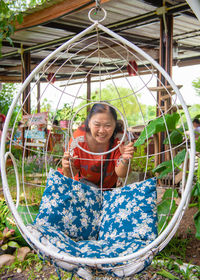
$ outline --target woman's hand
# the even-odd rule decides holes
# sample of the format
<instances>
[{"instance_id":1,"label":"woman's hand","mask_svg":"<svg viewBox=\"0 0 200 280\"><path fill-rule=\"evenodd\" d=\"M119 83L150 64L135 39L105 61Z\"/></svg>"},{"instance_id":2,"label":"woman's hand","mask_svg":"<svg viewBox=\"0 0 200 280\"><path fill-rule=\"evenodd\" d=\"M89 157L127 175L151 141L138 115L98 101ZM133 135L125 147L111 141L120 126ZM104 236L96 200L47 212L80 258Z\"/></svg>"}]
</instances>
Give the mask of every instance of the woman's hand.
<instances>
[{"instance_id":1,"label":"woman's hand","mask_svg":"<svg viewBox=\"0 0 200 280\"><path fill-rule=\"evenodd\" d=\"M123 160L127 161L133 157L134 149L133 144L134 144L133 142L129 142L127 145L121 144L119 147L119 151L120 149L121 156Z\"/></svg>"},{"instance_id":2,"label":"woman's hand","mask_svg":"<svg viewBox=\"0 0 200 280\"><path fill-rule=\"evenodd\" d=\"M77 156L73 157L72 158L69 152L70 151L68 151L64 153L62 160L62 166L63 174L66 176L71 178L72 177L72 172L71 172L72 170L74 174L73 175L74 175L79 171L75 168L74 164L74 160L78 157Z\"/></svg>"},{"instance_id":3,"label":"woman's hand","mask_svg":"<svg viewBox=\"0 0 200 280\"><path fill-rule=\"evenodd\" d=\"M119 146L120 154L121 152L121 157L120 157L118 165L115 167L115 171L118 177L122 177L120 178L126 177L127 173L127 171L129 172L131 171L131 167L129 163L129 161L133 156L134 149L133 145L134 143L132 142L130 142L126 145L122 144ZM128 169L129 167L129 171ZM119 142L118 143L119 145Z\"/></svg>"}]
</instances>

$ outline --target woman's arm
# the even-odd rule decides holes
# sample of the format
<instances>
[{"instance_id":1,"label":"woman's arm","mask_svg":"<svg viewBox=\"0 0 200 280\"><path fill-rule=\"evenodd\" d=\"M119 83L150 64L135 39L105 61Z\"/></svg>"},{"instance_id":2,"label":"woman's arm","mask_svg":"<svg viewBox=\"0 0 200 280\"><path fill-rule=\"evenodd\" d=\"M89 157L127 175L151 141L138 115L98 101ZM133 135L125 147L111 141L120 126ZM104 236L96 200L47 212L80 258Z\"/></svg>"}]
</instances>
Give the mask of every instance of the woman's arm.
<instances>
[{"instance_id":1,"label":"woman's arm","mask_svg":"<svg viewBox=\"0 0 200 280\"><path fill-rule=\"evenodd\" d=\"M129 173L131 170L131 166L129 167L129 160L133 157L134 148L133 146L133 142L131 142L126 145L120 145L119 150L120 148L121 155L115 168L115 171L118 177L122 177L120 178L126 177L126 176L128 169L129 168Z\"/></svg>"}]
</instances>

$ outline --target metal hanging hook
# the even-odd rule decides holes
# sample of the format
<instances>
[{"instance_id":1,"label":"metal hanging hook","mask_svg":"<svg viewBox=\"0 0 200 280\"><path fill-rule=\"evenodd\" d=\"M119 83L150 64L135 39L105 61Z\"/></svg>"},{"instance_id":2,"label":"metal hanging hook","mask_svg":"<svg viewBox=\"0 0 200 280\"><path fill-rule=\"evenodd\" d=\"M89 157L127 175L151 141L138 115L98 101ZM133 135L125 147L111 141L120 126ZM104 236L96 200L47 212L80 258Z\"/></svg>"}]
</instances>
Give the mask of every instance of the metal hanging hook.
<instances>
[{"instance_id":1,"label":"metal hanging hook","mask_svg":"<svg viewBox=\"0 0 200 280\"><path fill-rule=\"evenodd\" d=\"M96 2L96 11L97 13L100 9L101 10L100 0L95 0Z\"/></svg>"},{"instance_id":2,"label":"metal hanging hook","mask_svg":"<svg viewBox=\"0 0 200 280\"><path fill-rule=\"evenodd\" d=\"M101 22L106 18L107 14L104 8L102 8L100 2L102 1L100 0L95 0L96 4L96 7L95 7L90 10L88 14L89 20L93 22L94 23ZM99 19L96 20L92 18L92 15L95 16L97 15L98 11L102 11L103 13L103 17L100 19Z\"/></svg>"}]
</instances>

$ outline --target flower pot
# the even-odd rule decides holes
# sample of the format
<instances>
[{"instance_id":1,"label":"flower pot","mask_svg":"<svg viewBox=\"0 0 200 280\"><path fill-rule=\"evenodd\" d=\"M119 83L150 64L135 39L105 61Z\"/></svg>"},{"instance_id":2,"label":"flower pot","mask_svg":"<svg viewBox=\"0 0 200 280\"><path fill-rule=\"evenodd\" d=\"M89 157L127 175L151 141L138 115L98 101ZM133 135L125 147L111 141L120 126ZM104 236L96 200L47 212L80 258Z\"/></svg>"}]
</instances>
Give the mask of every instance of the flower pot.
<instances>
[{"instance_id":1,"label":"flower pot","mask_svg":"<svg viewBox=\"0 0 200 280\"><path fill-rule=\"evenodd\" d=\"M60 127L64 129L66 129L68 127L69 121L70 120L61 120L60 123Z\"/></svg>"}]
</instances>

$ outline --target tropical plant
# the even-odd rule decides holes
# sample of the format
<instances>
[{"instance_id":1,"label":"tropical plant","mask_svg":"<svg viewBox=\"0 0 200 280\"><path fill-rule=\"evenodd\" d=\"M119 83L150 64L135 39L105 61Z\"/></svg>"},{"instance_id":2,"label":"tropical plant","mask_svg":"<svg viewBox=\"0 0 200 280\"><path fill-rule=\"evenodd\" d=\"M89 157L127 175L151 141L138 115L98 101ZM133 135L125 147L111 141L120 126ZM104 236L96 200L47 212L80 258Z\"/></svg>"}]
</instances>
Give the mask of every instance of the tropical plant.
<instances>
[{"instance_id":1,"label":"tropical plant","mask_svg":"<svg viewBox=\"0 0 200 280\"><path fill-rule=\"evenodd\" d=\"M200 240L200 157L198 160L198 167L195 173L196 182L192 191L191 197L192 195L193 203L189 206L196 206L198 210L197 211L194 216L194 220L196 229L196 235L195 233L196 238ZM200 140L200 136L199 139ZM200 141L199 142L200 145ZM200 152L200 149L199 150Z\"/></svg>"},{"instance_id":2,"label":"tropical plant","mask_svg":"<svg viewBox=\"0 0 200 280\"><path fill-rule=\"evenodd\" d=\"M171 144L180 144L183 140L183 129L177 126L180 116L176 113L171 115L167 114L163 117L152 120L142 132L137 140L133 146L137 147L144 144L146 140L154 134L161 132L165 132L167 127L170 132L169 136ZM180 166L184 161L186 153L185 149L183 149L171 160L165 161L155 167L152 171L159 174L158 178L162 178L170 173L175 169L180 169ZM200 239L200 161L199 159L197 171L195 169L195 174L196 182L192 192L192 196L196 201L196 203L193 203L193 206L197 206L198 209L194 216L194 220L196 228L196 238ZM164 196L163 200L158 208L158 212L163 213L161 212L167 213L169 209L170 201L167 201L166 196ZM200 136L196 141L196 151L200 153ZM173 214L176 208L175 201L173 201L171 205L171 213ZM164 144L168 144L168 139L164 139ZM174 199L176 197L176 193L174 191L173 195ZM162 227L164 221L160 223ZM187 129L187 126L184 127Z\"/></svg>"},{"instance_id":3,"label":"tropical plant","mask_svg":"<svg viewBox=\"0 0 200 280\"><path fill-rule=\"evenodd\" d=\"M139 137L133 146L137 147L144 144L147 139L151 137L155 134L166 131L166 127L170 133L169 137L171 144L177 145L183 141L183 130L182 128L178 128L176 127L178 123L180 118L179 114L175 113L173 114L167 114L163 117L158 118L151 121L141 133ZM184 149L178 153L174 158L173 160L165 161L160 164L152 170L155 173L160 173L160 174L158 178L161 178L169 173L171 173L175 168L179 168L179 167L184 160L186 151ZM167 137L164 141L164 144L168 144L169 139Z\"/></svg>"},{"instance_id":4,"label":"tropical plant","mask_svg":"<svg viewBox=\"0 0 200 280\"><path fill-rule=\"evenodd\" d=\"M13 45L13 41L12 41L11 37L14 33L15 29L15 24L16 20L20 23L22 23L22 18L23 20L21 13L17 14L12 10L11 10L9 6L10 6L8 2L4 0L0 0L0 56L1 54L2 42L4 39L8 41L11 45Z\"/></svg>"},{"instance_id":5,"label":"tropical plant","mask_svg":"<svg viewBox=\"0 0 200 280\"><path fill-rule=\"evenodd\" d=\"M166 114L165 116L158 118L155 119L149 122L149 123L144 129L137 140L134 145L135 147L140 146L140 145L145 143L146 140L155 134L159 133L160 132L165 132L166 130L166 126L169 131L173 131L177 129L176 128L178 122L180 118L179 114L175 113L173 114ZM179 133L180 133L179 129L178 132Z\"/></svg>"},{"instance_id":6,"label":"tropical plant","mask_svg":"<svg viewBox=\"0 0 200 280\"><path fill-rule=\"evenodd\" d=\"M158 224L158 232L159 232L165 228L171 219L173 215L177 208L176 201L174 200L178 197L178 193L176 189L175 189L169 188L171 189L167 189L164 194L161 201L157 206Z\"/></svg>"}]
</instances>

